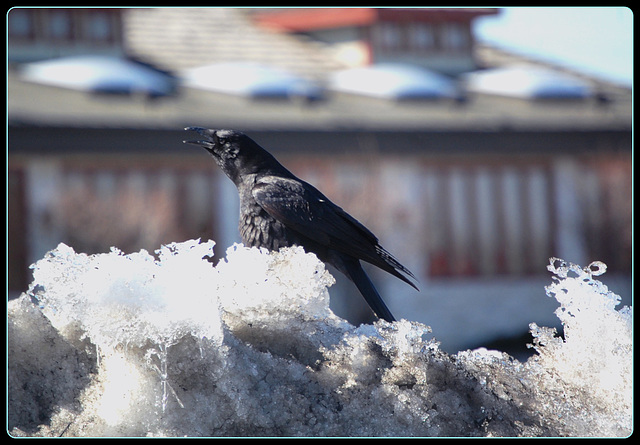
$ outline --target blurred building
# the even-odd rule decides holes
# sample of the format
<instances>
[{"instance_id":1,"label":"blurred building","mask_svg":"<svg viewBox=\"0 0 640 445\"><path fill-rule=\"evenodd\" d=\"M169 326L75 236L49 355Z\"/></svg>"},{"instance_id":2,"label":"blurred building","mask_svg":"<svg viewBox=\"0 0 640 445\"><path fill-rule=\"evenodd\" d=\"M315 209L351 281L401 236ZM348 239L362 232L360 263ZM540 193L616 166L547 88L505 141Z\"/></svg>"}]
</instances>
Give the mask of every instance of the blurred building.
<instances>
[{"instance_id":1,"label":"blurred building","mask_svg":"<svg viewBox=\"0 0 640 445\"><path fill-rule=\"evenodd\" d=\"M498 11L483 9L324 9L280 10L217 8L85 9L14 8L9 13L8 130L9 290L23 292L30 281L28 266L62 241L86 253L104 252L114 245L126 252L157 248L163 243L199 237L216 239L218 256L237 239L237 198L232 185L198 147L183 146L183 127L190 125L243 130L273 153L296 174L310 182L374 231L383 244L420 278L422 294L378 272L373 275L395 315L426 322L451 349L471 344L469 338L488 338L526 331L528 322L552 313L544 303L545 267L551 255L585 265L594 260L604 261L624 292L630 292L631 259L631 90L477 43L471 26L476 17ZM250 62L283 70L315 84L324 91L321 99L301 100L294 94L234 94L185 83L166 96L138 94L121 87L120 91L65 88L29 79L29 62L88 54L125 57L180 81L188 70L219 63ZM413 65L445 75L457 94L435 97L384 98L332 89L332 76L346 70L393 64ZM498 77L505 90L490 90L492 69L518 66L515 77ZM491 317L498 306L513 308L510 316Z\"/></svg>"},{"instance_id":2,"label":"blurred building","mask_svg":"<svg viewBox=\"0 0 640 445\"><path fill-rule=\"evenodd\" d=\"M254 12L254 18L259 25L281 32L291 33L298 36L305 36L313 40L322 42L328 47L334 58L349 66L356 66L373 63L398 62L415 64L449 74L458 74L476 69L474 48L475 42L472 26L473 20L480 16L497 14L499 10L490 8L458 8L454 9L440 8L410 9L378 8L310 8L306 9L276 9Z\"/></svg>"}]
</instances>

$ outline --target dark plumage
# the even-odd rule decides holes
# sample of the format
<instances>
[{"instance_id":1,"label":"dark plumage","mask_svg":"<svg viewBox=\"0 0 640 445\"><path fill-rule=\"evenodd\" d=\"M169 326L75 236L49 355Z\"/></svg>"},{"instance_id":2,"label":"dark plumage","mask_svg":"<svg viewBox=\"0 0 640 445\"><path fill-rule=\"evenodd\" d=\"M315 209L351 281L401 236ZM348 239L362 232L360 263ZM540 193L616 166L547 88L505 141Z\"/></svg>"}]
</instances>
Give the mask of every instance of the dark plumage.
<instances>
[{"instance_id":1,"label":"dark plumage","mask_svg":"<svg viewBox=\"0 0 640 445\"><path fill-rule=\"evenodd\" d=\"M417 289L416 285L407 277L415 279L414 275L379 244L377 237L363 225L332 202L313 186L299 179L278 162L274 157L243 133L231 130L214 130L197 127L188 127L184 130L197 131L204 139L184 142L201 146L211 154L220 168L237 186L240 198L240 211L239 230L244 244L273 250L294 245L302 246L306 251L315 253L322 262L331 264L353 281L371 308L377 316L390 322L395 320L360 264L360 259L368 262L399 278Z\"/></svg>"}]
</instances>

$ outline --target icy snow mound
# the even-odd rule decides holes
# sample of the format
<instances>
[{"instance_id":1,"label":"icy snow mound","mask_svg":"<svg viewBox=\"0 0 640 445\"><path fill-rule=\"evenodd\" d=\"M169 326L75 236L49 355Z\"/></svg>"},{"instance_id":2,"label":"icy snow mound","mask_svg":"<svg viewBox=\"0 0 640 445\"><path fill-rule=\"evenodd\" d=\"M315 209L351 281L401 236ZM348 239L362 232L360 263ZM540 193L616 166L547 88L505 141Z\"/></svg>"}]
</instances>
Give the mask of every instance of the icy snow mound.
<instances>
[{"instance_id":1,"label":"icy snow mound","mask_svg":"<svg viewBox=\"0 0 640 445\"><path fill-rule=\"evenodd\" d=\"M156 258L145 251L126 255L116 249L107 254L85 255L61 244L34 265L34 280L28 293L9 303L9 426L12 435L64 436L624 436L631 433L631 309L615 310L619 298L593 277L603 272L603 264L595 263L585 269L553 259L549 267L557 279L546 291L561 303L558 313L565 327L565 340L550 329L531 326L539 355L522 364L503 353L482 349L450 355L440 351L427 326L406 320L355 327L330 312L328 287L335 281L316 257L300 248L287 248L275 253L234 244L215 268L209 260L215 243L194 240L160 247Z\"/></svg>"}]
</instances>

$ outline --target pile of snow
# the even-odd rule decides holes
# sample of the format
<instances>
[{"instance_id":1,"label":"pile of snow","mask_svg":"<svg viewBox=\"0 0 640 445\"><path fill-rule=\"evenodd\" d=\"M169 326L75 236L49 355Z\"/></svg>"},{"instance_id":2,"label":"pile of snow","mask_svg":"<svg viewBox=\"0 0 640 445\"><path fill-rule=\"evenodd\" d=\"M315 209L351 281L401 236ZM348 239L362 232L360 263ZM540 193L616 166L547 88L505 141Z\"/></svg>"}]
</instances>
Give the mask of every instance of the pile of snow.
<instances>
[{"instance_id":1,"label":"pile of snow","mask_svg":"<svg viewBox=\"0 0 640 445\"><path fill-rule=\"evenodd\" d=\"M346 69L333 73L330 80L331 89L338 92L348 93L390 99L425 99L452 98L456 96L456 89L452 81L445 76L418 66L405 64L384 63L376 65Z\"/></svg>"},{"instance_id":2,"label":"pile of snow","mask_svg":"<svg viewBox=\"0 0 640 445\"><path fill-rule=\"evenodd\" d=\"M258 98L262 97L271 98L284 98L301 97L309 99L319 99L322 95L321 88L314 83L297 75L281 69L253 62L221 62L209 65L186 69L181 74L184 84L189 87L210 91Z\"/></svg>"},{"instance_id":3,"label":"pile of snow","mask_svg":"<svg viewBox=\"0 0 640 445\"><path fill-rule=\"evenodd\" d=\"M515 65L495 68L473 72L464 76L467 89L474 92L532 99L555 98L568 98L581 99L591 96L591 90L588 84L577 77L546 68L517 64Z\"/></svg>"},{"instance_id":4,"label":"pile of snow","mask_svg":"<svg viewBox=\"0 0 640 445\"><path fill-rule=\"evenodd\" d=\"M523 364L503 353L481 349L450 355L440 350L428 326L406 320L355 327L330 312L328 287L335 281L316 257L300 248L284 248L278 254L234 244L215 268L209 260L215 243L194 240L162 247L154 257L145 251L126 255L115 248L109 253L88 256L61 244L33 266L34 280L28 292L8 304L9 355L8 426L13 436L573 436L626 436L632 432L631 413L632 353L630 308L615 310L619 298L593 277L604 271L601 262L584 269L553 259L550 267L557 281L546 290L562 304L557 313L565 326L564 340L549 329L532 326L537 354Z\"/></svg>"},{"instance_id":5,"label":"pile of snow","mask_svg":"<svg viewBox=\"0 0 640 445\"><path fill-rule=\"evenodd\" d=\"M22 78L32 82L90 92L121 93L142 93L152 96L162 96L172 94L175 88L173 79L169 76L152 68L133 61L117 57L92 55L66 57L29 63L22 67Z\"/></svg>"}]
</instances>

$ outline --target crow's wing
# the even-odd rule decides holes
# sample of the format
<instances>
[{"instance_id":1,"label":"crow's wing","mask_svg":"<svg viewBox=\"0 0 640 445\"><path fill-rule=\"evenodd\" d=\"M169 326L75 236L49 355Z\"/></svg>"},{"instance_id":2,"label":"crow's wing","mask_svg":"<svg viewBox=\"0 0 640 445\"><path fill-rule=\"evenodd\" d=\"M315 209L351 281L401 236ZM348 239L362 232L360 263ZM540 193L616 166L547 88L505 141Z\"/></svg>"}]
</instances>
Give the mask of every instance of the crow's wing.
<instances>
[{"instance_id":1,"label":"crow's wing","mask_svg":"<svg viewBox=\"0 0 640 445\"><path fill-rule=\"evenodd\" d=\"M366 261L396 276L417 289L414 283L399 272L401 272L415 279L412 273L401 264L388 252L380 246L375 235L359 222L338 206L334 204L313 186L300 180L271 176L267 176L258 180L253 189L252 194L257 203L268 213L289 228L324 246L344 253L352 257Z\"/></svg>"}]
</instances>

